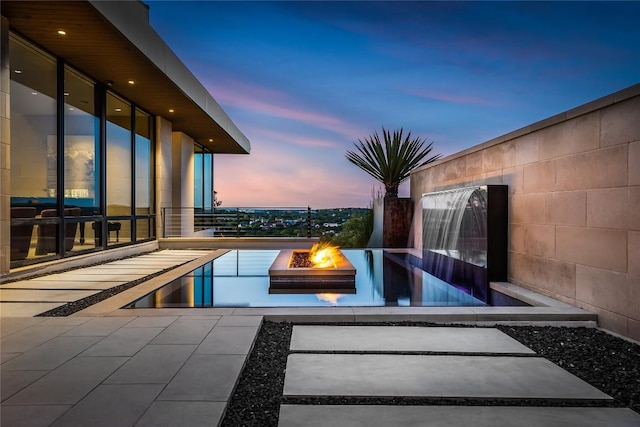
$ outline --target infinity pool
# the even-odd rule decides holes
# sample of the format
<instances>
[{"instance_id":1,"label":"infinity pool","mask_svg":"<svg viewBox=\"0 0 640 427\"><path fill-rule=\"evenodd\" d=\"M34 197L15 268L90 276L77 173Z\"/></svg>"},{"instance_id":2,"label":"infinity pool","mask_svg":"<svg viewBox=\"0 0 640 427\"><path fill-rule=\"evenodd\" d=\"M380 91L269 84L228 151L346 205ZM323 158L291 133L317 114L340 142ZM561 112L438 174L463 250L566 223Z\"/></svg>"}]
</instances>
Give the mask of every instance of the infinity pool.
<instances>
[{"instance_id":1,"label":"infinity pool","mask_svg":"<svg viewBox=\"0 0 640 427\"><path fill-rule=\"evenodd\" d=\"M127 308L223 307L284 307L325 306L482 306L486 304L463 290L456 288L416 267L407 259L413 255L396 251L351 249L344 249L343 253L356 269L356 292L352 294L313 293L309 294L270 294L268 270L278 254L279 250L232 250L130 304Z\"/></svg>"}]
</instances>

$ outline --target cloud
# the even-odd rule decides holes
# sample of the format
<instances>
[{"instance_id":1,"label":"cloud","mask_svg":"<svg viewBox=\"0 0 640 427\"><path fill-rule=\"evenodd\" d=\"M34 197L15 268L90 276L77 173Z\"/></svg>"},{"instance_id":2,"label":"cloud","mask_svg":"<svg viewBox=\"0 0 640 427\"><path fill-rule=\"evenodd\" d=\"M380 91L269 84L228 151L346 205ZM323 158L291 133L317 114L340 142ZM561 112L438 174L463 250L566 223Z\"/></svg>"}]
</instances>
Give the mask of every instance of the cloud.
<instances>
[{"instance_id":1,"label":"cloud","mask_svg":"<svg viewBox=\"0 0 640 427\"><path fill-rule=\"evenodd\" d=\"M363 133L362 129L340 118L327 114L317 112L301 104L297 99L282 91L242 82L232 78L222 78L213 83L204 84L216 100L226 108L231 107L263 115L302 122L308 125L321 129L327 130L350 139Z\"/></svg>"},{"instance_id":2,"label":"cloud","mask_svg":"<svg viewBox=\"0 0 640 427\"><path fill-rule=\"evenodd\" d=\"M501 104L494 98L489 98L468 94L455 93L455 91L445 92L429 89L410 88L402 90L407 94L423 98L455 104L468 105L494 106L498 106Z\"/></svg>"}]
</instances>

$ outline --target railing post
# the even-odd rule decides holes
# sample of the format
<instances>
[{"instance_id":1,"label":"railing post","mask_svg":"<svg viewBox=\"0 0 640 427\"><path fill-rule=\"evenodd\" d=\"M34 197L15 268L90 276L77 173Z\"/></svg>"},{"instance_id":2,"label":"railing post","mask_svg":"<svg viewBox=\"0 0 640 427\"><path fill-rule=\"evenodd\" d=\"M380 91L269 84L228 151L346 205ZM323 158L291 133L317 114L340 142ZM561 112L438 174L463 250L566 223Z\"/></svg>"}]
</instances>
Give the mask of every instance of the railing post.
<instances>
[{"instance_id":1,"label":"railing post","mask_svg":"<svg viewBox=\"0 0 640 427\"><path fill-rule=\"evenodd\" d=\"M238 238L240 234L240 230L239 213L239 208L236 208L236 235Z\"/></svg>"},{"instance_id":2,"label":"railing post","mask_svg":"<svg viewBox=\"0 0 640 427\"><path fill-rule=\"evenodd\" d=\"M307 206L307 238L311 238L311 210L310 206Z\"/></svg>"}]
</instances>

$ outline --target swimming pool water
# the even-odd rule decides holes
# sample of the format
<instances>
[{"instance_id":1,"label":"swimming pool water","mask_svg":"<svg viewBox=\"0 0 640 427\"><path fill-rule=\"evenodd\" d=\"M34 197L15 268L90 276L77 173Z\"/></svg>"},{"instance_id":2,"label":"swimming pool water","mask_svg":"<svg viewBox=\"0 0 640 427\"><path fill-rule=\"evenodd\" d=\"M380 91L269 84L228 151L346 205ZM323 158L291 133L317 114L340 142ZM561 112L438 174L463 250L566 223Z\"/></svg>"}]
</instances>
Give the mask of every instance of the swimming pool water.
<instances>
[{"instance_id":1,"label":"swimming pool water","mask_svg":"<svg viewBox=\"0 0 640 427\"><path fill-rule=\"evenodd\" d=\"M356 292L352 294L270 294L268 270L278 254L279 250L233 250L171 282L154 292L130 304L127 308L218 307L293 307L316 306L482 306L487 305L463 290L456 288L416 267L407 261L408 254L381 250L343 249L343 253L356 269Z\"/></svg>"}]
</instances>

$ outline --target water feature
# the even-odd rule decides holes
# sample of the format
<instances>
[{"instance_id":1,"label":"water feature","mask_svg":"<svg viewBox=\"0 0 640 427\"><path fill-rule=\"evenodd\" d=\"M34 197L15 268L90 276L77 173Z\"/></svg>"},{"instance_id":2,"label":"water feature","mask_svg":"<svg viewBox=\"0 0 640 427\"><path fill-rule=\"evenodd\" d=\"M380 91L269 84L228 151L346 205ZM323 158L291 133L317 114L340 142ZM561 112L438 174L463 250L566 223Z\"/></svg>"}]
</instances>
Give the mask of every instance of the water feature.
<instances>
[{"instance_id":1,"label":"water feature","mask_svg":"<svg viewBox=\"0 0 640 427\"><path fill-rule=\"evenodd\" d=\"M487 305L464 289L451 285L421 269L420 250L344 249L343 253L357 270L355 281L356 293L304 293L274 294L269 292L269 268L281 251L275 250L233 250L179 278L168 283L161 288L131 303L127 308L210 307L273 307L332 306L482 306Z\"/></svg>"},{"instance_id":2,"label":"water feature","mask_svg":"<svg viewBox=\"0 0 640 427\"><path fill-rule=\"evenodd\" d=\"M507 185L489 185L462 188L424 194L420 201L422 212L422 261L421 268L446 282L464 289L484 302L489 302L489 281L507 281Z\"/></svg>"}]
</instances>

